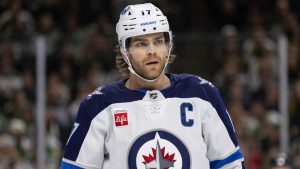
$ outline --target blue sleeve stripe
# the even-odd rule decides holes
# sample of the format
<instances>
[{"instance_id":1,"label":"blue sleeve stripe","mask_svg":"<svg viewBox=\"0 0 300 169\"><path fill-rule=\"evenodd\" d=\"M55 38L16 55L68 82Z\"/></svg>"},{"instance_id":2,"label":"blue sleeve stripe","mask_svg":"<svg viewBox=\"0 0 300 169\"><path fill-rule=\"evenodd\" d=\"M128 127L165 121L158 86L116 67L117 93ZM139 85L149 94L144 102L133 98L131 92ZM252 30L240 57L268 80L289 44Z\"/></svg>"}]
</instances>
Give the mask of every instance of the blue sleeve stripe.
<instances>
[{"instance_id":1,"label":"blue sleeve stripe","mask_svg":"<svg viewBox=\"0 0 300 169\"><path fill-rule=\"evenodd\" d=\"M217 169L223 167L223 166L232 162L236 160L244 158L243 157L243 155L241 151L239 150L241 149L238 150L234 153L226 158L222 160L220 160L210 161L210 168L213 169Z\"/></svg>"},{"instance_id":2,"label":"blue sleeve stripe","mask_svg":"<svg viewBox=\"0 0 300 169\"><path fill-rule=\"evenodd\" d=\"M82 168L69 163L62 161L61 164L60 169L84 169Z\"/></svg>"}]
</instances>

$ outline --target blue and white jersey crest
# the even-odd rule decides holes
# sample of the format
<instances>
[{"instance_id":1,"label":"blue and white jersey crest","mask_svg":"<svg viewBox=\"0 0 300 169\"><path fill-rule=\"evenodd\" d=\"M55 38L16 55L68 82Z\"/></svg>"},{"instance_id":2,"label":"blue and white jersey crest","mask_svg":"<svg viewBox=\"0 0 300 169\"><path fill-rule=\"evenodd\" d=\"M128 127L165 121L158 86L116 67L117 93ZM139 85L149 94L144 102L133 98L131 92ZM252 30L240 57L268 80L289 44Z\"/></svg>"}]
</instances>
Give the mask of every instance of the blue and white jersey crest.
<instances>
[{"instance_id":1,"label":"blue and white jersey crest","mask_svg":"<svg viewBox=\"0 0 300 169\"><path fill-rule=\"evenodd\" d=\"M136 139L130 147L129 151L128 160L128 168L133 169L144 168L148 169L157 168L171 168L171 167L175 169L190 168L190 156L189 152L187 148L181 140L175 135L163 130L154 130L147 133L143 134Z\"/></svg>"}]
</instances>

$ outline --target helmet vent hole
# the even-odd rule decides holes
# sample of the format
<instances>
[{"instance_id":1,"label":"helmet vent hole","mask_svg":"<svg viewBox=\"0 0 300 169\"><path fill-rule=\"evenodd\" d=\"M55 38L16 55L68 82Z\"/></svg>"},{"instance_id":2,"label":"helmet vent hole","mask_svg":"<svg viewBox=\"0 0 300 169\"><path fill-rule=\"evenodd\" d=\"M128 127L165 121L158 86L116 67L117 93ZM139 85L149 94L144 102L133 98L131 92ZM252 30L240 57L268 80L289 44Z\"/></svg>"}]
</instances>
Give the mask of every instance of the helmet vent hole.
<instances>
[{"instance_id":1,"label":"helmet vent hole","mask_svg":"<svg viewBox=\"0 0 300 169\"><path fill-rule=\"evenodd\" d=\"M156 30L156 27L153 27L153 30Z\"/></svg>"},{"instance_id":2,"label":"helmet vent hole","mask_svg":"<svg viewBox=\"0 0 300 169\"><path fill-rule=\"evenodd\" d=\"M128 12L128 15L131 15L131 12Z\"/></svg>"},{"instance_id":3,"label":"helmet vent hole","mask_svg":"<svg viewBox=\"0 0 300 169\"><path fill-rule=\"evenodd\" d=\"M146 30L147 29L143 29L144 33Z\"/></svg>"}]
</instances>

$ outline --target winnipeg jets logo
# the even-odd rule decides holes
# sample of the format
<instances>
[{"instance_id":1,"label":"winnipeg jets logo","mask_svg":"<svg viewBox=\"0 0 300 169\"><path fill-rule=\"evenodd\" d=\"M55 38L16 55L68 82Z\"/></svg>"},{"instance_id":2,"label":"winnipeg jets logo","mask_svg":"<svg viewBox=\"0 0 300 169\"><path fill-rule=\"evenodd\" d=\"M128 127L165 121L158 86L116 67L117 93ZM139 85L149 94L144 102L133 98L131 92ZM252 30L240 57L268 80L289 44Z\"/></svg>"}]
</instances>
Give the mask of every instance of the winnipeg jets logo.
<instances>
[{"instance_id":1,"label":"winnipeg jets logo","mask_svg":"<svg viewBox=\"0 0 300 169\"><path fill-rule=\"evenodd\" d=\"M152 148L153 155L149 154L149 156L143 156L143 157L145 160L145 162L142 162L145 164L146 168L147 169L154 169L152 168L161 169L167 169L170 167L174 167L174 162L177 160L173 160L175 155L174 153L170 155L168 154L164 155L165 153L165 146L162 150L160 147L159 141L157 141L156 149L154 149Z\"/></svg>"},{"instance_id":2,"label":"winnipeg jets logo","mask_svg":"<svg viewBox=\"0 0 300 169\"><path fill-rule=\"evenodd\" d=\"M131 169L182 169L182 168L186 169L190 169L190 156L188 151L186 147L181 140L174 135L166 131L160 130L155 130L146 133L138 137L132 144L129 150L128 157L128 168Z\"/></svg>"}]
</instances>

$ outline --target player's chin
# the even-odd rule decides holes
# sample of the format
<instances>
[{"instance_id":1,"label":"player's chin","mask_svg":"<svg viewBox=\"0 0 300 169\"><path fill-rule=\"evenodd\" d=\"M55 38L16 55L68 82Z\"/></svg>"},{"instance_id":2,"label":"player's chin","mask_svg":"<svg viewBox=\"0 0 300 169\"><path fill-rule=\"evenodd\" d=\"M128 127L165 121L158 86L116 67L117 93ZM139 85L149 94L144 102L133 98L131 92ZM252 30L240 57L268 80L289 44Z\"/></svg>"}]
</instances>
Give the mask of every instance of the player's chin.
<instances>
[{"instance_id":1,"label":"player's chin","mask_svg":"<svg viewBox=\"0 0 300 169\"><path fill-rule=\"evenodd\" d=\"M155 79L161 75L163 71L163 67L162 65L159 65L155 66L150 66L152 67L145 66L142 70L141 68L139 74L143 76L142 77L150 80L154 80Z\"/></svg>"},{"instance_id":2,"label":"player's chin","mask_svg":"<svg viewBox=\"0 0 300 169\"><path fill-rule=\"evenodd\" d=\"M162 70L157 70L153 71L148 71L148 72L144 74L144 76L146 79L153 80L157 78L161 75Z\"/></svg>"}]
</instances>

